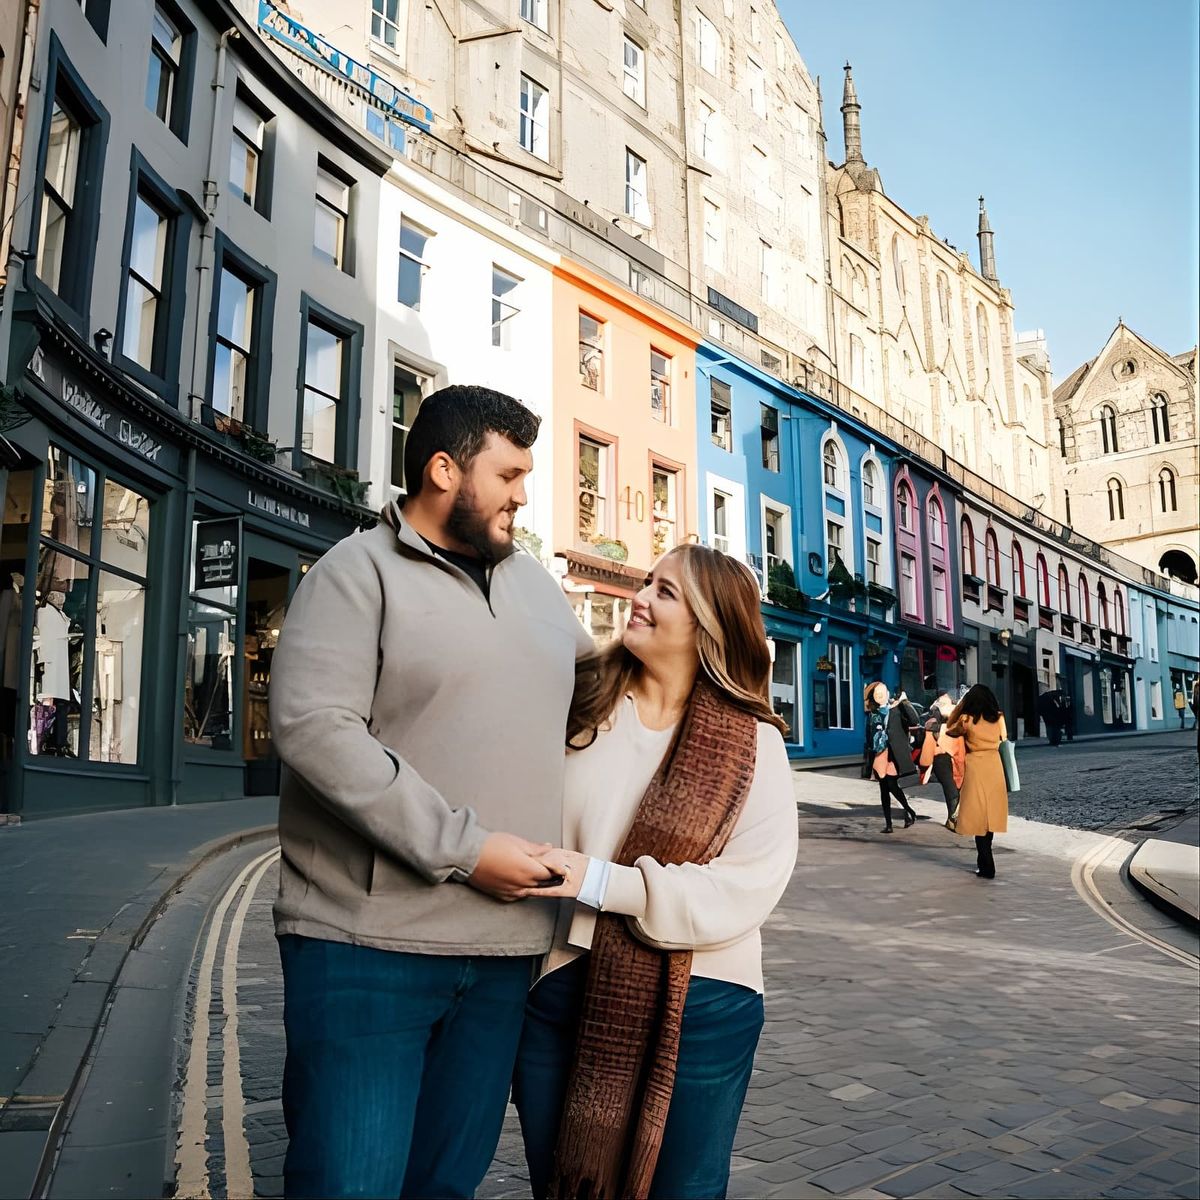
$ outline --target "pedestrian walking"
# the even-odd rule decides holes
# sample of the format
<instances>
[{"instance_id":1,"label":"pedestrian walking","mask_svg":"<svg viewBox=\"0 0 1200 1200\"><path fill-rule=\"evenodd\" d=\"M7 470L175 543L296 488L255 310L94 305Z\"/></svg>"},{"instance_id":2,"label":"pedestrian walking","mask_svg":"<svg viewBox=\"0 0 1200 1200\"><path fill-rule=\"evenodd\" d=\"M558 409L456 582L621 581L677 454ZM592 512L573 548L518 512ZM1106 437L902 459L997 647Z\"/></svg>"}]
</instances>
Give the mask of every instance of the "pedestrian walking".
<instances>
[{"instance_id":1,"label":"pedestrian walking","mask_svg":"<svg viewBox=\"0 0 1200 1200\"><path fill-rule=\"evenodd\" d=\"M1188 702L1184 692L1182 684L1178 684L1174 693L1173 699L1173 703L1179 719L1181 732L1186 728L1185 721Z\"/></svg>"},{"instance_id":2,"label":"pedestrian walking","mask_svg":"<svg viewBox=\"0 0 1200 1200\"><path fill-rule=\"evenodd\" d=\"M283 970L286 1047L282 1100L289 1141L283 1185L287 1197L469 1197L483 1179L499 1140L530 979L552 940L554 919L548 906L503 903L554 874L538 857L560 841L563 745L577 657L594 649L555 580L533 557L514 551L513 524L525 494L539 418L511 397L480 387L450 387L423 401L404 446L406 501L388 506L378 527L343 540L310 569L298 589L274 653L270 703L273 738L284 764L279 811L280 883L274 914Z\"/></svg>"},{"instance_id":3,"label":"pedestrian walking","mask_svg":"<svg viewBox=\"0 0 1200 1200\"><path fill-rule=\"evenodd\" d=\"M545 858L566 880L559 888L528 889L526 904L565 896L552 950L531 995L513 1084L534 1197L724 1197L733 1143L764 1018L761 927L777 904L793 871L798 846L795 798L781 720L770 708L770 663L756 578L742 562L701 545L683 545L663 556L636 598L625 635L581 674L571 711L564 797L564 847Z\"/></svg>"},{"instance_id":4,"label":"pedestrian walking","mask_svg":"<svg viewBox=\"0 0 1200 1200\"><path fill-rule=\"evenodd\" d=\"M927 782L930 774L936 778L942 790L947 810L946 828L954 831L960 792L964 777L965 745L962 737L952 737L946 730L947 720L954 707L954 702L947 692L935 698L925 723L926 737L919 764L928 770L921 782Z\"/></svg>"},{"instance_id":5,"label":"pedestrian walking","mask_svg":"<svg viewBox=\"0 0 1200 1200\"><path fill-rule=\"evenodd\" d=\"M1044 726L1049 744L1056 747L1061 744L1065 722L1065 714L1063 702L1063 692L1058 688L1040 694L1037 703L1037 712Z\"/></svg>"},{"instance_id":6,"label":"pedestrian walking","mask_svg":"<svg viewBox=\"0 0 1200 1200\"><path fill-rule=\"evenodd\" d=\"M892 834L891 800L895 796L904 811L904 827L908 828L916 821L916 815L899 783L900 779L914 776L918 773L912 757L910 730L920 725L920 719L903 692L893 701L886 685L880 681L865 688L864 701L867 715L864 754L864 773L875 779L879 785L881 807L885 822L883 833Z\"/></svg>"},{"instance_id":7,"label":"pedestrian walking","mask_svg":"<svg viewBox=\"0 0 1200 1200\"><path fill-rule=\"evenodd\" d=\"M951 713L947 725L947 733L964 739L966 749L963 784L961 789L955 831L961 836L974 837L977 850L977 875L988 880L996 877L992 845L994 834L1007 832L1008 792L998 745L1007 738L1006 725L995 695L985 685L977 684L971 688Z\"/></svg>"}]
</instances>

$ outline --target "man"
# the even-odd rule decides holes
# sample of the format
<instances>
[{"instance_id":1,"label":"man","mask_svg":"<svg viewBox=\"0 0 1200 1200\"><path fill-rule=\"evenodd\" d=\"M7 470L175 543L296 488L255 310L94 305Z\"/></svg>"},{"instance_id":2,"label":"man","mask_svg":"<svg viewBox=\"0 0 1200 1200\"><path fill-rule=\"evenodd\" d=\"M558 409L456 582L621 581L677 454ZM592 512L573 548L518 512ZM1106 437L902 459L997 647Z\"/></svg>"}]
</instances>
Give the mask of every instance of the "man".
<instances>
[{"instance_id":1,"label":"man","mask_svg":"<svg viewBox=\"0 0 1200 1200\"><path fill-rule=\"evenodd\" d=\"M1061 690L1057 689L1042 693L1037 702L1037 712L1044 725L1049 745L1057 747L1061 744L1064 724L1063 694Z\"/></svg>"},{"instance_id":2,"label":"man","mask_svg":"<svg viewBox=\"0 0 1200 1200\"><path fill-rule=\"evenodd\" d=\"M283 967L287 1048L282 1098L290 1142L283 1173L288 1197L391 1196L472 1197L496 1151L533 963L551 945L554 905L502 903L552 875L537 856L561 842L561 799L566 717L573 689L575 658L593 648L554 579L530 555L514 552L514 516L523 504L539 419L515 400L481 387L450 387L426 399L404 447L407 501L387 508L379 527L343 540L309 571L293 601L272 662L271 713L274 740L285 767L280 800L281 877L274 918Z\"/></svg>"},{"instance_id":3,"label":"man","mask_svg":"<svg viewBox=\"0 0 1200 1200\"><path fill-rule=\"evenodd\" d=\"M1179 719L1181 732L1186 728L1185 722L1187 706L1187 700L1184 692L1182 683L1177 683L1173 698L1173 703Z\"/></svg>"}]
</instances>

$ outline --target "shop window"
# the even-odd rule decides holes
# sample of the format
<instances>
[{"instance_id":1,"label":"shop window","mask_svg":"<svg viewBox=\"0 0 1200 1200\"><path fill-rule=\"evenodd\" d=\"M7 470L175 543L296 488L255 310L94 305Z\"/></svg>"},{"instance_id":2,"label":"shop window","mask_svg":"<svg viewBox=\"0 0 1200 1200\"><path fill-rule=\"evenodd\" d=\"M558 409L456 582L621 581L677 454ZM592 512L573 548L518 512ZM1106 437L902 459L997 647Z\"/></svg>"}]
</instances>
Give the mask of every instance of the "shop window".
<instances>
[{"instance_id":1,"label":"shop window","mask_svg":"<svg viewBox=\"0 0 1200 1200\"><path fill-rule=\"evenodd\" d=\"M226 751L235 749L237 620L240 568L239 526L236 518L200 520L194 522L184 683L183 741L186 745ZM225 557L231 582L207 588L195 576L196 550L202 539L215 555Z\"/></svg>"},{"instance_id":2,"label":"shop window","mask_svg":"<svg viewBox=\"0 0 1200 1200\"><path fill-rule=\"evenodd\" d=\"M827 680L828 702L828 729L854 729L854 720L852 698L852 672L853 646L847 642L830 639L828 653L834 667Z\"/></svg>"},{"instance_id":3,"label":"shop window","mask_svg":"<svg viewBox=\"0 0 1200 1200\"><path fill-rule=\"evenodd\" d=\"M229 186L232 194L265 217L270 216L271 166L267 130L271 117L260 108L247 91L239 84L235 93L230 145Z\"/></svg>"},{"instance_id":4,"label":"shop window","mask_svg":"<svg viewBox=\"0 0 1200 1200\"><path fill-rule=\"evenodd\" d=\"M53 445L49 448L43 483L29 695L28 748L32 756L54 756L108 763L135 764L139 761L142 670L150 528L149 499Z\"/></svg>"},{"instance_id":5,"label":"shop window","mask_svg":"<svg viewBox=\"0 0 1200 1200\"><path fill-rule=\"evenodd\" d=\"M393 362L391 461L390 484L403 495L408 490L404 462L407 437L424 395L425 381L399 362Z\"/></svg>"},{"instance_id":6,"label":"shop window","mask_svg":"<svg viewBox=\"0 0 1200 1200\"><path fill-rule=\"evenodd\" d=\"M350 234L353 182L323 158L319 158L314 199L314 253L316 257L353 275L353 258Z\"/></svg>"},{"instance_id":7,"label":"shop window","mask_svg":"<svg viewBox=\"0 0 1200 1200\"><path fill-rule=\"evenodd\" d=\"M731 406L731 388L728 383L714 378L710 380L711 440L716 447L732 453Z\"/></svg>"},{"instance_id":8,"label":"shop window","mask_svg":"<svg viewBox=\"0 0 1200 1200\"><path fill-rule=\"evenodd\" d=\"M578 315L579 327L579 364L580 380L583 386L600 393L604 392L604 334L605 322L580 310Z\"/></svg>"},{"instance_id":9,"label":"shop window","mask_svg":"<svg viewBox=\"0 0 1200 1200\"><path fill-rule=\"evenodd\" d=\"M773 710L788 725L787 741L796 745L800 740L800 731L798 718L797 691L799 645L788 641L776 641L771 673L771 697Z\"/></svg>"},{"instance_id":10,"label":"shop window","mask_svg":"<svg viewBox=\"0 0 1200 1200\"><path fill-rule=\"evenodd\" d=\"M678 512L677 490L678 472L656 462L652 468L652 556L655 560L674 547L678 540L677 530Z\"/></svg>"},{"instance_id":11,"label":"shop window","mask_svg":"<svg viewBox=\"0 0 1200 1200\"><path fill-rule=\"evenodd\" d=\"M301 358L304 365L297 424L298 466L309 458L350 467L357 461L358 391L363 328L322 308L308 297L302 296Z\"/></svg>"}]
</instances>

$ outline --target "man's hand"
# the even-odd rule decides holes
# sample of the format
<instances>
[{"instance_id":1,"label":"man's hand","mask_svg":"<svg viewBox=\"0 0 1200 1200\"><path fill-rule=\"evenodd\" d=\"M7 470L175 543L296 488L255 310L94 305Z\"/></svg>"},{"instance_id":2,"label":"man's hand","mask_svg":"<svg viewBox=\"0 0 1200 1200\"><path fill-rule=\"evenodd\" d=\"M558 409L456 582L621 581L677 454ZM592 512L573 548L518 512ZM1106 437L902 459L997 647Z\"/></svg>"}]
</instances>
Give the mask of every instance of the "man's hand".
<instances>
[{"instance_id":1,"label":"man's hand","mask_svg":"<svg viewBox=\"0 0 1200 1200\"><path fill-rule=\"evenodd\" d=\"M541 861L554 875L562 877L563 882L553 887L537 887L528 889L521 893L522 898L574 899L578 896L583 884L590 860L588 856L581 853L556 848L540 855Z\"/></svg>"},{"instance_id":2,"label":"man's hand","mask_svg":"<svg viewBox=\"0 0 1200 1200\"><path fill-rule=\"evenodd\" d=\"M527 889L534 887L539 880L550 878L553 872L537 857L553 848L549 843L534 843L511 833L497 832L488 835L474 871L466 881L478 890L505 902L520 899Z\"/></svg>"}]
</instances>

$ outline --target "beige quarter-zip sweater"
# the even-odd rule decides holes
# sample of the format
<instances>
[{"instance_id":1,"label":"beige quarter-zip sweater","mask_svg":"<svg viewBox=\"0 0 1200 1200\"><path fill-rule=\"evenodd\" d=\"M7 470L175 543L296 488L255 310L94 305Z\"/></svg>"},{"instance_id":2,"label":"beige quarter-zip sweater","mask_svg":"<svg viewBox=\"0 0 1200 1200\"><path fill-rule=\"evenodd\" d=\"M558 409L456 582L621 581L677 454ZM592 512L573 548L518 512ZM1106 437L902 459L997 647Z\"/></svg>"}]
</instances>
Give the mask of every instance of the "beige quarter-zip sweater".
<instances>
[{"instance_id":1,"label":"beige quarter-zip sweater","mask_svg":"<svg viewBox=\"0 0 1200 1200\"><path fill-rule=\"evenodd\" d=\"M273 739L284 765L278 822L282 855L275 931L419 954L542 955L550 947L554 916L545 903L503 904L465 885L489 831L505 831L556 845L560 839L565 730L577 656L593 648L555 579L530 555L518 552L492 569L488 599L464 571L430 552L427 544L393 511L394 530L386 524L342 540L309 571L293 598L272 662L270 705Z\"/></svg>"},{"instance_id":2,"label":"beige quarter-zip sweater","mask_svg":"<svg viewBox=\"0 0 1200 1200\"><path fill-rule=\"evenodd\" d=\"M797 811L790 766L782 736L773 726L759 722L755 773L748 798L723 852L709 864L662 865L644 856L633 866L612 865L601 911L625 915L635 935L664 949L693 949L692 974L764 991L760 928L783 895L796 861L798 837ZM644 794L669 747L675 728L653 731L641 723L632 697L626 697L614 714L611 728L600 732L591 747L568 753L564 791L564 848L609 861L619 850ZM597 913L584 905L567 901L560 911L553 948L545 961L544 973L559 968L590 948Z\"/></svg>"}]
</instances>

